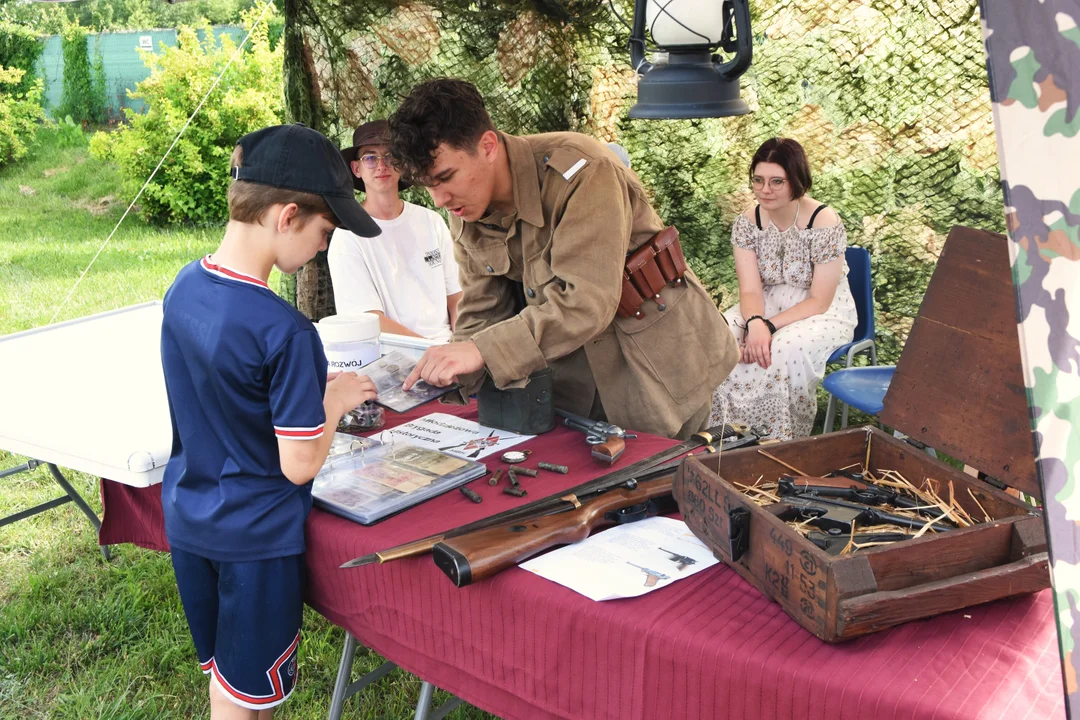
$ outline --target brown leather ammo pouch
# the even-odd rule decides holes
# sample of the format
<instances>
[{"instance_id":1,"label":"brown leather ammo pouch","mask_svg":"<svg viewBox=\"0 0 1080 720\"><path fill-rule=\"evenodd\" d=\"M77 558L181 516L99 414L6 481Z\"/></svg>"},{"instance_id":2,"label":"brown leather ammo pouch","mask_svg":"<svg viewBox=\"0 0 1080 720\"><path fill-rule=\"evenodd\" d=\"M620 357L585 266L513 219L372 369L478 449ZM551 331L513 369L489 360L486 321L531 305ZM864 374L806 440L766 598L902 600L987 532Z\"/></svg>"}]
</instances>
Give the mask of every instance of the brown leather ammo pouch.
<instances>
[{"instance_id":1,"label":"brown leather ammo pouch","mask_svg":"<svg viewBox=\"0 0 1080 720\"><path fill-rule=\"evenodd\" d=\"M676 285L682 283L687 268L677 229L672 225L659 232L639 248L627 256L623 279L623 288L617 315L624 318L644 317L640 310L642 304L650 298L656 302L660 310L666 309L659 294L665 285Z\"/></svg>"}]
</instances>

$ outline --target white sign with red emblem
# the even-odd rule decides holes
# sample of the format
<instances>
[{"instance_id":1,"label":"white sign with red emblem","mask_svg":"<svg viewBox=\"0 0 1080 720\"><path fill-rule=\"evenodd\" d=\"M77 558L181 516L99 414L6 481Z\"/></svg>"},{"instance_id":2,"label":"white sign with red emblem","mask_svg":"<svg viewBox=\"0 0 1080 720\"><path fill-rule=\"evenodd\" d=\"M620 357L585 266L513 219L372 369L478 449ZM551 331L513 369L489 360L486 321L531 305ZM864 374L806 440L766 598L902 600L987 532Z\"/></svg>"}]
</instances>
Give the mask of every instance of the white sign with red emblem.
<instances>
[{"instance_id":1,"label":"white sign with red emblem","mask_svg":"<svg viewBox=\"0 0 1080 720\"><path fill-rule=\"evenodd\" d=\"M522 435L489 427L445 413L433 413L383 432L374 437L386 444L399 442L440 451L464 458L474 460L494 454L532 438L530 435Z\"/></svg>"}]
</instances>

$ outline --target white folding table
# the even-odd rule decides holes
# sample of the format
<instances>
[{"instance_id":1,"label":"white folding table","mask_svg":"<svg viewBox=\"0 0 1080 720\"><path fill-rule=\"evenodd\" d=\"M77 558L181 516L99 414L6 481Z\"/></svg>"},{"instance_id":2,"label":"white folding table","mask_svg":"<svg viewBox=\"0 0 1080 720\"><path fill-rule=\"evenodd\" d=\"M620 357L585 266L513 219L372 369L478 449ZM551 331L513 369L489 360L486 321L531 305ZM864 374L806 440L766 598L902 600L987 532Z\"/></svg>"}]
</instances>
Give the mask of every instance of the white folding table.
<instances>
[{"instance_id":1,"label":"white folding table","mask_svg":"<svg viewBox=\"0 0 1080 720\"><path fill-rule=\"evenodd\" d=\"M0 471L0 479L45 464L66 495L0 519L0 527L69 502L74 502L97 530L101 525L95 513L61 473L59 466L141 488L160 482L171 450L171 428L159 350L162 303L151 302L0 337L0 397L5 398L0 414L0 449L32 458L26 464ZM101 551L108 560L108 547Z\"/></svg>"}]
</instances>

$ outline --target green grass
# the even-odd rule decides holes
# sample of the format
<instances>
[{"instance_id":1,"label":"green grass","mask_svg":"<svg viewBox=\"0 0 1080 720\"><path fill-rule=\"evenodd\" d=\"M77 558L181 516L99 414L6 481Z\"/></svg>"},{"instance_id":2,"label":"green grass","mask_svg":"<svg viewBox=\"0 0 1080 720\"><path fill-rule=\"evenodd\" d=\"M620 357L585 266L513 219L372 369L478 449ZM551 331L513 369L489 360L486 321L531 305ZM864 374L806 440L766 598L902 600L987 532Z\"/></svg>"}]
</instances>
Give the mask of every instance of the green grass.
<instances>
[{"instance_id":1,"label":"green grass","mask_svg":"<svg viewBox=\"0 0 1080 720\"><path fill-rule=\"evenodd\" d=\"M128 546L113 547L113 561L107 564L97 551L96 538L86 519L70 504L0 529L0 720L42 718L65 720L204 717L208 714L207 683L200 671L178 597L168 555ZM30 157L0 171L0 335L47 324L127 206L119 197L120 179L113 165L90 158L82 142L66 148L56 134L46 132ZM161 298L177 271L186 263L215 248L221 229L158 229L130 215L56 320L63 320ZM278 713L279 718L325 718L344 638L343 632L307 608L301 654L301 683ZM419 680L397 670L346 705L346 718L409 718L419 692ZM0 480L0 518L62 494L44 467ZM67 478L100 515L98 479L72 471ZM93 422L93 408L79 407L75 399L58 414L58 423ZM356 658L354 677L379 665L382 659L373 653ZM450 718L491 718L488 714L463 705ZM23 463L26 459L0 451L0 469ZM436 693L437 703L448 695Z\"/></svg>"}]
</instances>

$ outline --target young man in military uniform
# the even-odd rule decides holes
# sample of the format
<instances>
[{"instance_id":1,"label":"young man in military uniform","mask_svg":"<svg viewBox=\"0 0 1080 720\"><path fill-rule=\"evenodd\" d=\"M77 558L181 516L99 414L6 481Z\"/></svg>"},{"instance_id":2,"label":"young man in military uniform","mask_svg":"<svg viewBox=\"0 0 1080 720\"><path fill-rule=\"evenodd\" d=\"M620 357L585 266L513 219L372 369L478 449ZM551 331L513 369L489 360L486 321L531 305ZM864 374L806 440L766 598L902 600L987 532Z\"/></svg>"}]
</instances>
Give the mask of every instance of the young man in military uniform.
<instances>
[{"instance_id":1,"label":"young man in military uniform","mask_svg":"<svg viewBox=\"0 0 1080 720\"><path fill-rule=\"evenodd\" d=\"M665 225L649 204L640 182L603 143L582 134L565 132L518 137L496 131L475 86L465 81L443 78L417 85L390 119L392 153L408 178L427 187L437 206L448 209L463 293L453 343L428 349L404 385L408 388L419 378L440 387L458 381L464 398L478 389L486 369L497 388L523 387L531 373L546 367L553 368L555 407L628 428L683 439L703 428L710 412L711 394L739 360L736 342L700 282L688 271L683 285L663 289L661 303L645 302L639 318L616 318L626 255L651 239Z\"/></svg>"}]
</instances>

